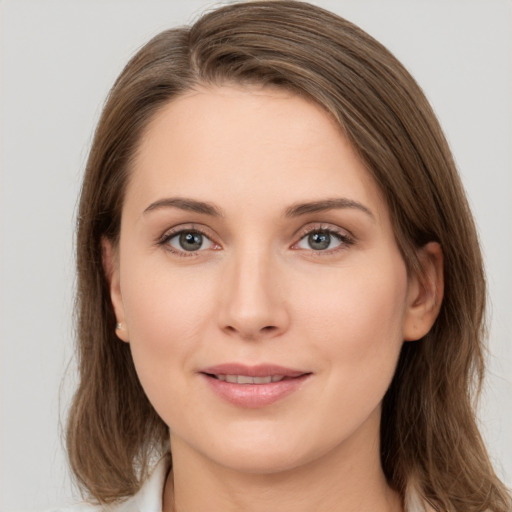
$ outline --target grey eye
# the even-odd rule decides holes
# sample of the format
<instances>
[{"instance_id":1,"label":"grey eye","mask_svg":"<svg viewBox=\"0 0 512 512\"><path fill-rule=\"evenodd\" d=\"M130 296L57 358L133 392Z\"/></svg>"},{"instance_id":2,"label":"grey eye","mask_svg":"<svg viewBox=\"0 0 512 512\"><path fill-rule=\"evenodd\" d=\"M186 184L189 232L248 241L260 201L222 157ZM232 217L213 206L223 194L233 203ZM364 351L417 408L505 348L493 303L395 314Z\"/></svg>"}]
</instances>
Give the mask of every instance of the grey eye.
<instances>
[{"instance_id":1,"label":"grey eye","mask_svg":"<svg viewBox=\"0 0 512 512\"><path fill-rule=\"evenodd\" d=\"M178 251L193 252L211 248L214 244L208 237L197 231L182 231L169 238L167 242L172 248Z\"/></svg>"},{"instance_id":2,"label":"grey eye","mask_svg":"<svg viewBox=\"0 0 512 512\"><path fill-rule=\"evenodd\" d=\"M315 230L303 236L297 245L297 248L318 251L322 251L334 249L349 242L343 236L335 232L328 230Z\"/></svg>"},{"instance_id":3,"label":"grey eye","mask_svg":"<svg viewBox=\"0 0 512 512\"><path fill-rule=\"evenodd\" d=\"M187 232L182 232L179 236L179 243L181 248L187 251L196 251L200 249L202 245L203 241L203 237L201 233Z\"/></svg>"},{"instance_id":4,"label":"grey eye","mask_svg":"<svg viewBox=\"0 0 512 512\"><path fill-rule=\"evenodd\" d=\"M316 232L308 235L308 243L310 247L315 250L324 250L330 247L331 241L331 235L326 232Z\"/></svg>"}]
</instances>

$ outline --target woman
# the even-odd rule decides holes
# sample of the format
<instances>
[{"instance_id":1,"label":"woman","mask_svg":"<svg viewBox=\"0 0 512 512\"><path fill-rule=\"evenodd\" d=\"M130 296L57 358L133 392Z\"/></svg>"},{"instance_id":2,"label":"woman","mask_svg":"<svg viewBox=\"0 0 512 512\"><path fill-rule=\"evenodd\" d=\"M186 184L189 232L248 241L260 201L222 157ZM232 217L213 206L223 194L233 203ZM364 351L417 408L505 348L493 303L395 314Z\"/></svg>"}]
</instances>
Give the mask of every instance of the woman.
<instances>
[{"instance_id":1,"label":"woman","mask_svg":"<svg viewBox=\"0 0 512 512\"><path fill-rule=\"evenodd\" d=\"M170 30L154 38L132 59L114 85L95 134L81 196L78 229L78 313L81 380L70 415L67 440L72 469L88 494L102 504L129 498L128 505L169 510L373 510L506 511L511 507L507 492L494 473L474 421L473 398L483 373L482 345L485 284L475 228L450 152L431 108L413 79L387 50L357 27L319 8L301 2L275 1L236 4L210 12L189 28ZM173 455L164 457L148 480L150 462L168 451Z\"/></svg>"}]
</instances>

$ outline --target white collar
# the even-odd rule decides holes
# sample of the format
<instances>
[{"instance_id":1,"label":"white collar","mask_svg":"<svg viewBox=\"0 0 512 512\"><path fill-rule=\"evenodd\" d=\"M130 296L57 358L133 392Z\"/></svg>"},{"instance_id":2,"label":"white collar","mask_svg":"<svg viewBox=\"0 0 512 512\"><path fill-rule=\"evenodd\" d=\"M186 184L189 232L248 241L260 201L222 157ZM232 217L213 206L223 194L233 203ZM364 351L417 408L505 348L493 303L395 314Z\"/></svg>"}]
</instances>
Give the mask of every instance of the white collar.
<instances>
[{"instance_id":1,"label":"white collar","mask_svg":"<svg viewBox=\"0 0 512 512\"><path fill-rule=\"evenodd\" d=\"M145 481L139 491L132 497L126 501L119 504L113 507L112 512L162 512L162 503L165 484L171 461L170 454L165 454L158 462L153 469L150 475Z\"/></svg>"}]
</instances>

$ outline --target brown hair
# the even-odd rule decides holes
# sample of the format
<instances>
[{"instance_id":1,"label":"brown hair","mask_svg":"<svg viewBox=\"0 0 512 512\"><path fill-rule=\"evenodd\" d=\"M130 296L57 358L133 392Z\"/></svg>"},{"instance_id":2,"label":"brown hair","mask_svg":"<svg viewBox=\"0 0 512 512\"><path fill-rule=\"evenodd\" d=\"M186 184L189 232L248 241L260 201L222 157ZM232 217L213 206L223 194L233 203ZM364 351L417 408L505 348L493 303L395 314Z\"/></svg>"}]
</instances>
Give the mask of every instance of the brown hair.
<instances>
[{"instance_id":1,"label":"brown hair","mask_svg":"<svg viewBox=\"0 0 512 512\"><path fill-rule=\"evenodd\" d=\"M116 243L119 235L123 198L133 156L145 127L161 106L199 84L242 83L283 87L322 105L337 121L382 190L391 213L397 240L410 272L421 272L416 250L429 241L439 241L444 253L445 293L442 308L433 328L421 341L404 343L394 378L384 400L381 427L381 462L389 483L403 495L410 484L438 510L463 512L488 510L505 512L510 505L506 489L494 474L475 422L474 401L479 391L484 368L483 355L485 288L482 260L474 224L449 148L434 114L416 82L388 50L356 26L327 11L302 2L277 0L233 4L206 14L190 27L167 30L150 41L132 58L112 88L97 128L86 169L79 209L77 243L78 286L76 303L80 381L71 409L67 431L67 443L72 470L89 495L106 503L134 494L146 474L151 455L165 450L169 431L147 399L139 383L128 345L119 341L114 332L115 320L102 264L101 239L105 237Z\"/></svg>"}]
</instances>

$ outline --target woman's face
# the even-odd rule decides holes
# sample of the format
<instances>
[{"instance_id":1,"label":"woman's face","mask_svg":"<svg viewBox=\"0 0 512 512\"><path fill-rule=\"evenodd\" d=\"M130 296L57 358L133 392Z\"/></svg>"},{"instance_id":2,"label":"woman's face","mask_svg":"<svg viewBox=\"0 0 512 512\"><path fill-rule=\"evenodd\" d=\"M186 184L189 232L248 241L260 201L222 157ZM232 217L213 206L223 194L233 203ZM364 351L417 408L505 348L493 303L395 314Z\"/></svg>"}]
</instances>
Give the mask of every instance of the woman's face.
<instances>
[{"instance_id":1,"label":"woman's face","mask_svg":"<svg viewBox=\"0 0 512 512\"><path fill-rule=\"evenodd\" d=\"M267 88L223 86L194 90L166 105L150 123L136 156L123 207L120 243L116 252L106 242L106 265L111 271L111 294L117 318L123 324L117 335L130 344L137 372L148 398L170 428L172 448L239 471L270 472L298 467L324 457L341 457L370 450L378 451L380 404L393 375L403 339L417 339L431 326L422 324L418 309L423 291L416 279L409 278L392 230L389 213L378 188L337 126L320 107L286 91Z\"/></svg>"}]
</instances>

